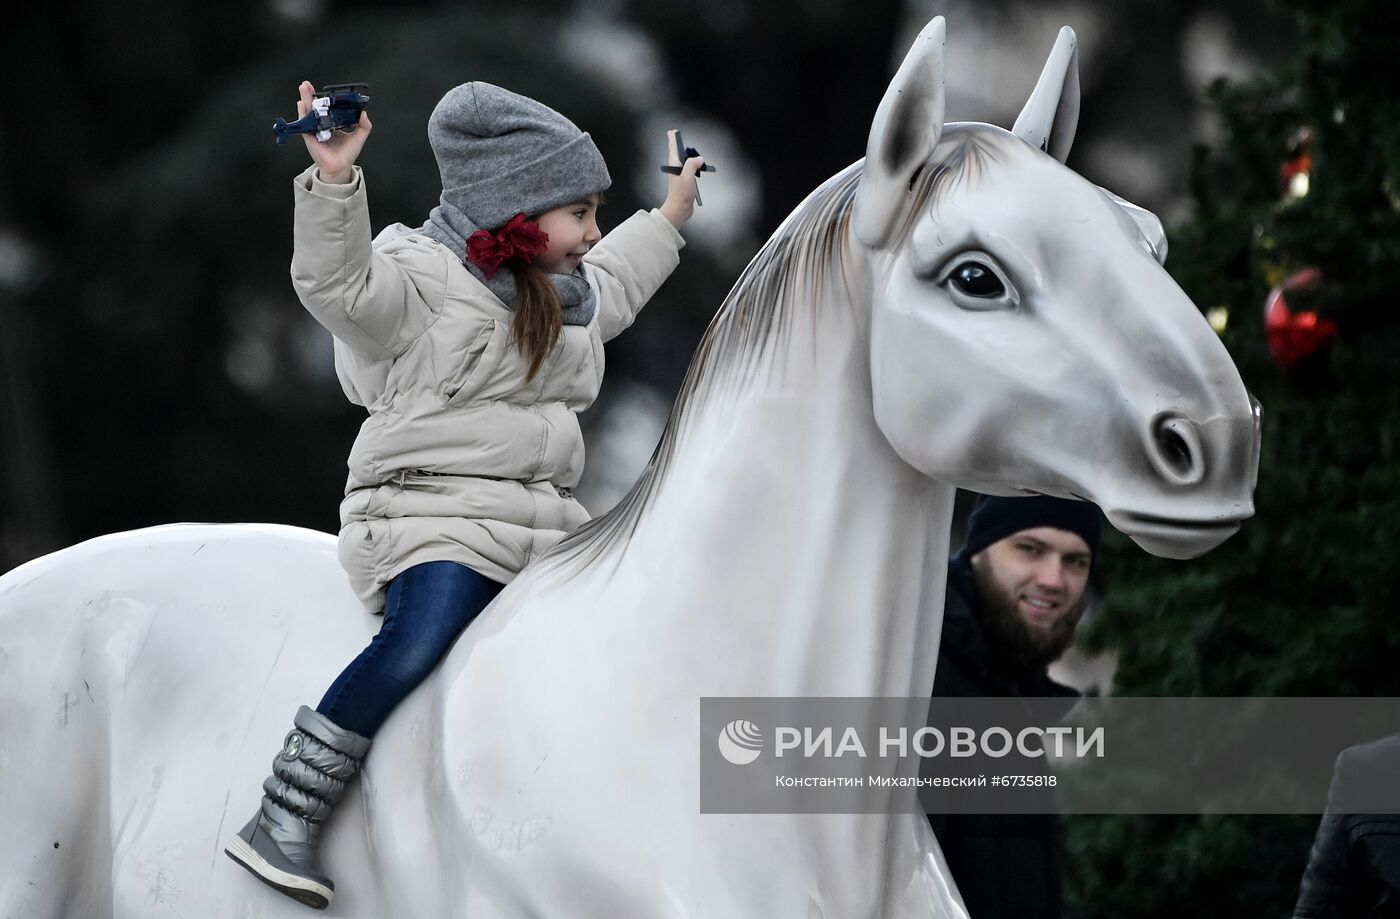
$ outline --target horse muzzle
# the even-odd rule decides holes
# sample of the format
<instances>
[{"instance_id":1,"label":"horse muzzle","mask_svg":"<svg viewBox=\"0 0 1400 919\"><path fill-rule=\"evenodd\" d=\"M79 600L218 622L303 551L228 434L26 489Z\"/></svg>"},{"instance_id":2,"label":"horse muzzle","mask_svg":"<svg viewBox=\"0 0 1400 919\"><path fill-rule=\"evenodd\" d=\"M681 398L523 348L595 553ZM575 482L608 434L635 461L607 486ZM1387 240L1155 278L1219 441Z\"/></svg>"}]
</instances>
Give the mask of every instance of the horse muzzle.
<instances>
[{"instance_id":1,"label":"horse muzzle","mask_svg":"<svg viewBox=\"0 0 1400 919\"><path fill-rule=\"evenodd\" d=\"M1123 492L1122 500L1105 502L1102 507L1110 523L1151 554L1184 560L1204 554L1231 537L1254 512L1253 493L1257 480L1260 451L1262 410L1258 400L1249 394L1249 416L1223 414L1204 420L1193 420L1185 414L1168 410L1157 413L1146 426L1143 445L1148 480Z\"/></svg>"}]
</instances>

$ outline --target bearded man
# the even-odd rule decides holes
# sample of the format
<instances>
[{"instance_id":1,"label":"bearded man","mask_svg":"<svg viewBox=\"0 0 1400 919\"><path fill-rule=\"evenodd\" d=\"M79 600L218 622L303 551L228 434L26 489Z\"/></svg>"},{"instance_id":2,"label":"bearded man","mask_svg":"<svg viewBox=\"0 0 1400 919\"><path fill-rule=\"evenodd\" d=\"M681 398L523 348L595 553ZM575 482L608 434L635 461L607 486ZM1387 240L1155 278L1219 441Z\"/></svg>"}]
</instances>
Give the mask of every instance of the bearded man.
<instances>
[{"instance_id":1,"label":"bearded man","mask_svg":"<svg viewBox=\"0 0 1400 919\"><path fill-rule=\"evenodd\" d=\"M1061 697L1070 705L1079 693L1049 678L1048 667L1069 647L1084 610L1086 587L1101 533L1102 513L1092 504L1043 496L1010 498L979 496L969 518L965 544L949 561L943 629L933 693L934 697ZM934 814L929 818L972 919L1058 917L1062 914L1057 819L1053 813L1029 814Z\"/></svg>"}]
</instances>

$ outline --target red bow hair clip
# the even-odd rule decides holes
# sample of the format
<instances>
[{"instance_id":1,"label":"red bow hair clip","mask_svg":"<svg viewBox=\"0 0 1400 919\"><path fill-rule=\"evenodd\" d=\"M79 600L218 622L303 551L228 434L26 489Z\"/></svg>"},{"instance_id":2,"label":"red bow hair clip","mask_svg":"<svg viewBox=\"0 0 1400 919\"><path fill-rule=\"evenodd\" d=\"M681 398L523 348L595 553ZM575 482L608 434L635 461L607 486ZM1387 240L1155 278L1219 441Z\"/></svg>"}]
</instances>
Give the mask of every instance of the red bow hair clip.
<instances>
[{"instance_id":1,"label":"red bow hair clip","mask_svg":"<svg viewBox=\"0 0 1400 919\"><path fill-rule=\"evenodd\" d=\"M536 257L546 251L549 236L535 222L527 220L523 211L511 218L496 235L484 229L477 230L467 238L467 260L478 266L489 281L503 263L514 258L527 265Z\"/></svg>"}]
</instances>

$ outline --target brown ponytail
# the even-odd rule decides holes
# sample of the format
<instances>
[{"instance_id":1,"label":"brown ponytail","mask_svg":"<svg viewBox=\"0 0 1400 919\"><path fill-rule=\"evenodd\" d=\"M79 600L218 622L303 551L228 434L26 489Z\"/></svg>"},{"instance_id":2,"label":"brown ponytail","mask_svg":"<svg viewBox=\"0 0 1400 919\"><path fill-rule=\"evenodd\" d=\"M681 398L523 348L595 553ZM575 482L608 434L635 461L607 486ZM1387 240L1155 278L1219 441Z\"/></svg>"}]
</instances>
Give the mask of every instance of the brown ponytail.
<instances>
[{"instance_id":1,"label":"brown ponytail","mask_svg":"<svg viewBox=\"0 0 1400 919\"><path fill-rule=\"evenodd\" d=\"M553 283L545 272L535 265L512 262L510 266L516 282L515 314L512 326L512 333L521 354L528 362L527 382L535 376L544 360L556 345L562 326L562 307Z\"/></svg>"}]
</instances>

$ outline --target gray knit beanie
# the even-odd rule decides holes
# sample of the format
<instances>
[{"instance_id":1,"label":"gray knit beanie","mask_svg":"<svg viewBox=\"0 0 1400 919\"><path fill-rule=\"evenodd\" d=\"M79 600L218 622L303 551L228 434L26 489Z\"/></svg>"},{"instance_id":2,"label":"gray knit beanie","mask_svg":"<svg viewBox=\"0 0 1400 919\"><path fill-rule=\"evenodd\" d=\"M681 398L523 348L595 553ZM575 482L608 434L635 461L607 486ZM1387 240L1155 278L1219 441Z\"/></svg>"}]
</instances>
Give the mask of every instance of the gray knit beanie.
<instances>
[{"instance_id":1,"label":"gray knit beanie","mask_svg":"<svg viewBox=\"0 0 1400 919\"><path fill-rule=\"evenodd\" d=\"M498 271L489 280L478 266L466 260L466 239L478 229L497 230L519 212L534 216L607 189L612 184L605 163L592 138L554 110L534 100L482 81L457 85L440 100L429 120L428 135L443 180L441 197L420 232L448 247L469 271L509 307L515 306L516 286L512 272ZM596 312L596 299L579 266L570 274L548 275L559 297L565 325L586 325Z\"/></svg>"},{"instance_id":2,"label":"gray knit beanie","mask_svg":"<svg viewBox=\"0 0 1400 919\"><path fill-rule=\"evenodd\" d=\"M566 118L541 103L488 83L470 82L450 90L437 105L429 121L428 136L441 173L443 200L461 210L477 227L496 230L517 213L536 215L607 189L612 184L604 160L590 137Z\"/></svg>"}]
</instances>

